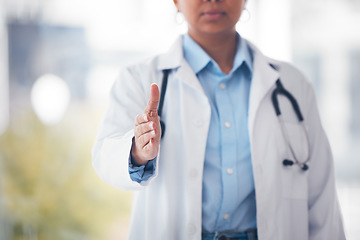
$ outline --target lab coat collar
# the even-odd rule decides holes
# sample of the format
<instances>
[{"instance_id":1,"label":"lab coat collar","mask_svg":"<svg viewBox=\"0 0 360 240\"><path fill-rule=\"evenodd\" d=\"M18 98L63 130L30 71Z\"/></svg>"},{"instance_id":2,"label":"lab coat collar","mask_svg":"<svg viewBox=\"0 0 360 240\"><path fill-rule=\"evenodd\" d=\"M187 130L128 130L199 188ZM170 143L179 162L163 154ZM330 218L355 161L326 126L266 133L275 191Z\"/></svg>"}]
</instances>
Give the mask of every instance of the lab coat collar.
<instances>
[{"instance_id":1,"label":"lab coat collar","mask_svg":"<svg viewBox=\"0 0 360 240\"><path fill-rule=\"evenodd\" d=\"M182 38L183 37L179 36L174 43L167 52L159 56L158 64L157 69L163 71L161 70L170 69L175 69L181 66L184 58L183 56L182 43Z\"/></svg>"},{"instance_id":2,"label":"lab coat collar","mask_svg":"<svg viewBox=\"0 0 360 240\"><path fill-rule=\"evenodd\" d=\"M185 59L183 55L182 40L182 36L179 36L168 52L164 54L159 56L158 65L158 70L162 71L166 69L176 69L175 73L175 77L179 79L191 87L199 91L205 95L201 85L195 74Z\"/></svg>"},{"instance_id":3,"label":"lab coat collar","mask_svg":"<svg viewBox=\"0 0 360 240\"><path fill-rule=\"evenodd\" d=\"M253 54L253 76L250 90L249 105L249 128L250 138L252 137L253 125L256 115L257 110L261 102L265 96L275 85L276 80L279 79L279 71L269 64L276 65L275 61L265 56L255 45L248 41L247 42ZM168 52L159 56L158 66L158 70L171 69L177 69L176 74L177 77L192 87L203 92L201 85L197 79L195 74L183 56L182 41L182 37L179 36Z\"/></svg>"}]
</instances>

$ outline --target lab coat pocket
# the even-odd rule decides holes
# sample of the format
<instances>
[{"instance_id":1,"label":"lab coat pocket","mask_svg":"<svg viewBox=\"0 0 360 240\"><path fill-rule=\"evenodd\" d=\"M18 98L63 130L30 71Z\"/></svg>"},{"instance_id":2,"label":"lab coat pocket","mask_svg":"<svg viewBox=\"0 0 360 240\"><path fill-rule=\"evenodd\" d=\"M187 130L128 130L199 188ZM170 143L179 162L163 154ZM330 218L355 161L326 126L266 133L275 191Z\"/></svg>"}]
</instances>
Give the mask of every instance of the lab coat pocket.
<instances>
[{"instance_id":1,"label":"lab coat pocket","mask_svg":"<svg viewBox=\"0 0 360 240\"><path fill-rule=\"evenodd\" d=\"M304 127L299 123L291 123L285 122L284 126L286 129L288 135L288 139L289 143L286 143L286 138L284 138L285 143L284 146L284 159L288 159L295 162L295 158L302 163L308 159L309 155L309 150L306 133ZM291 166L282 166L282 175L283 197L287 198L300 199L307 199L308 193L308 184L307 177L308 171L303 171L299 166L295 164Z\"/></svg>"}]
</instances>

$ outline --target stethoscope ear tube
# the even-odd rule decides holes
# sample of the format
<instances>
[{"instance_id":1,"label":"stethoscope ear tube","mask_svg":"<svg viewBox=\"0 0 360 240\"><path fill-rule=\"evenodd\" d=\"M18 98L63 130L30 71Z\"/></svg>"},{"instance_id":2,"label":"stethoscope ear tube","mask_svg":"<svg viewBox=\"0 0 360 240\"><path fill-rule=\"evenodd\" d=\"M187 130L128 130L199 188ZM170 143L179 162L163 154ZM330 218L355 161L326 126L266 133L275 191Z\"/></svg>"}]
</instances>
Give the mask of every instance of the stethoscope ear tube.
<instances>
[{"instance_id":1,"label":"stethoscope ear tube","mask_svg":"<svg viewBox=\"0 0 360 240\"><path fill-rule=\"evenodd\" d=\"M277 116L281 115L281 113L277 96L279 94L285 95L288 98L291 103L294 110L299 121L302 122L304 119L302 115L298 104L296 100L282 85L280 81L280 79L279 78L276 82L276 89L273 91L272 96L272 100L275 111Z\"/></svg>"},{"instance_id":2,"label":"stethoscope ear tube","mask_svg":"<svg viewBox=\"0 0 360 240\"><path fill-rule=\"evenodd\" d=\"M293 161L286 159L283 160L283 165L286 166L291 166L295 163Z\"/></svg>"},{"instance_id":3,"label":"stethoscope ear tube","mask_svg":"<svg viewBox=\"0 0 360 240\"><path fill-rule=\"evenodd\" d=\"M277 87L272 93L272 100L273 106L275 110L277 116L281 115L281 112L279 107L279 103L277 97L278 93L279 95L279 90ZM279 80L278 79L276 83L278 83Z\"/></svg>"},{"instance_id":4,"label":"stethoscope ear tube","mask_svg":"<svg viewBox=\"0 0 360 240\"><path fill-rule=\"evenodd\" d=\"M283 162L282 162L285 167L294 165L294 162L292 160L284 159ZM307 164L305 163L295 163L298 164L300 168L304 171L307 171L309 168Z\"/></svg>"}]
</instances>

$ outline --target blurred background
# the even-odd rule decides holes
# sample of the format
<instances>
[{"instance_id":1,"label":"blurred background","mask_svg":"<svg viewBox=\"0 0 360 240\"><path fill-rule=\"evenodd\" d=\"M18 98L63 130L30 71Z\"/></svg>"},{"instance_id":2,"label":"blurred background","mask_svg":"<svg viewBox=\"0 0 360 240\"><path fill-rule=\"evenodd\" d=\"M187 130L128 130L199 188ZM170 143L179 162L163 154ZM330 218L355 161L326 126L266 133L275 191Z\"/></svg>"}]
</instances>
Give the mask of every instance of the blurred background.
<instances>
[{"instance_id":1,"label":"blurred background","mask_svg":"<svg viewBox=\"0 0 360 240\"><path fill-rule=\"evenodd\" d=\"M90 151L103 113L106 107L109 89L121 67L156 53L166 51L178 35L186 31L186 24L179 19L172 0L0 0L0 240L87 239L105 239L114 240L125 239L128 227L132 193L120 191L102 182L92 169ZM237 27L240 34L255 43L264 53L281 60L289 61L298 66L314 84L324 127L328 134L335 160L337 187L348 239L360 239L360 133L360 0L251 0Z\"/></svg>"}]
</instances>

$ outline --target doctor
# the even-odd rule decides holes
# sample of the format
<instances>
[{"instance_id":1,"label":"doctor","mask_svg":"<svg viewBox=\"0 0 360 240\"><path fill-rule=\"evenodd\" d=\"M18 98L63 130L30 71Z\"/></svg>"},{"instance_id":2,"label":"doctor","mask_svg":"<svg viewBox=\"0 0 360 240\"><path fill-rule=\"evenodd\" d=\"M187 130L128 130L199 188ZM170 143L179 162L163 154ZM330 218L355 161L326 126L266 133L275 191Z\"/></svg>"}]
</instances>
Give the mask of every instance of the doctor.
<instances>
[{"instance_id":1,"label":"doctor","mask_svg":"<svg viewBox=\"0 0 360 240\"><path fill-rule=\"evenodd\" d=\"M335 189L333 161L327 138L321 125L312 86L299 71L289 64L266 57L252 44L240 36L234 29L247 0L174 0L176 7L185 17L189 25L188 33L178 39L167 53L156 56L146 61L124 68L112 88L110 105L101 125L92 151L94 168L104 181L120 189L134 191L133 204L129 239L152 239L156 240L199 239L323 240L340 240L345 239L339 206ZM281 111L282 122L277 116L271 99L279 78L282 86L296 99L304 119L300 123L289 100L281 94L277 97ZM170 70L161 118L166 127L162 132L157 111L160 95L158 87L163 88L164 70ZM306 161L307 169L298 167ZM285 159L294 164L283 164Z\"/></svg>"}]
</instances>

